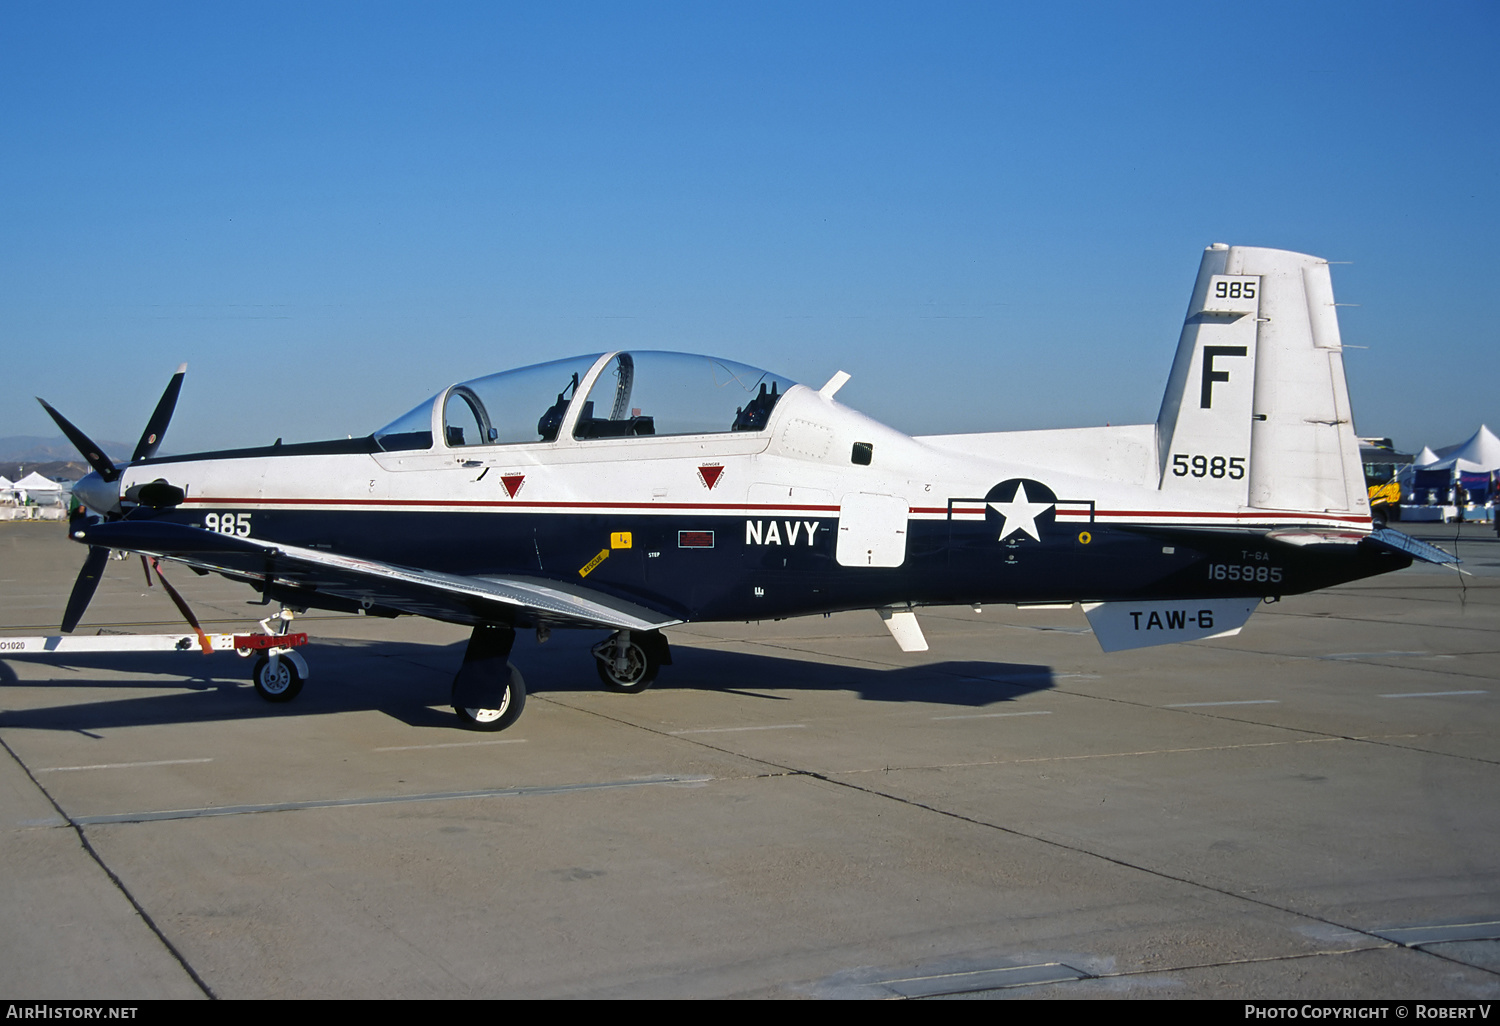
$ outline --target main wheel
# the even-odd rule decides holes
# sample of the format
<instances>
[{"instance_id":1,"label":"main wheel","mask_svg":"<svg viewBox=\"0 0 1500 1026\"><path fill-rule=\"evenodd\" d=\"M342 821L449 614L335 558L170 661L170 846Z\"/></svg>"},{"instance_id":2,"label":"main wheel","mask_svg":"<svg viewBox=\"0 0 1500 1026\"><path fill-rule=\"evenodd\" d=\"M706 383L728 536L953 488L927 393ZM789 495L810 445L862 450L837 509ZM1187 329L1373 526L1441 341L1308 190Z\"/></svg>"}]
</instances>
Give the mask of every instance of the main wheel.
<instances>
[{"instance_id":1,"label":"main wheel","mask_svg":"<svg viewBox=\"0 0 1500 1026\"><path fill-rule=\"evenodd\" d=\"M252 672L252 681L257 692L265 701L278 703L291 701L300 693L304 682L292 660L284 657L278 659L276 669L272 673L270 656L262 655L255 663Z\"/></svg>"},{"instance_id":2,"label":"main wheel","mask_svg":"<svg viewBox=\"0 0 1500 1026\"><path fill-rule=\"evenodd\" d=\"M653 648L642 645L634 638L627 642L623 669L617 665L616 656L617 641L613 637L596 650L596 669L606 690L622 693L639 693L648 689L654 681L660 668L660 657Z\"/></svg>"},{"instance_id":3,"label":"main wheel","mask_svg":"<svg viewBox=\"0 0 1500 1026\"><path fill-rule=\"evenodd\" d=\"M519 671L512 665L507 664L509 678L503 695L497 708L472 708L455 706L454 711L469 729L484 731L497 731L505 729L516 721L524 710L525 698L524 681Z\"/></svg>"}]
</instances>

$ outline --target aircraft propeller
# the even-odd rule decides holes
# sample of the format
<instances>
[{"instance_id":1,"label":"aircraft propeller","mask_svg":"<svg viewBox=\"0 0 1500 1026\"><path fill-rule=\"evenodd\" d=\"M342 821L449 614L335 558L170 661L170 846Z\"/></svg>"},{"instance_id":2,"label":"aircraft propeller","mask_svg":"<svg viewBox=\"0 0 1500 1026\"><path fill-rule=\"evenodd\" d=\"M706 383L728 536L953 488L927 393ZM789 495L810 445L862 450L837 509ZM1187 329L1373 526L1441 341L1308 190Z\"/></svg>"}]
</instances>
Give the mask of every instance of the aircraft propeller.
<instances>
[{"instance_id":1,"label":"aircraft propeller","mask_svg":"<svg viewBox=\"0 0 1500 1026\"><path fill-rule=\"evenodd\" d=\"M129 494L122 494L118 484L123 468L156 455L174 410L186 371L186 364L181 364L175 372L151 416L128 463L117 466L97 444L39 396L38 401L94 471L75 484L74 493L84 505L110 520L122 519L129 514L122 507L122 500L153 507L167 507L182 502L183 491L163 480L132 488ZM109 548L92 546L66 604L61 630L67 634L77 626L96 590L109 554Z\"/></svg>"}]
</instances>

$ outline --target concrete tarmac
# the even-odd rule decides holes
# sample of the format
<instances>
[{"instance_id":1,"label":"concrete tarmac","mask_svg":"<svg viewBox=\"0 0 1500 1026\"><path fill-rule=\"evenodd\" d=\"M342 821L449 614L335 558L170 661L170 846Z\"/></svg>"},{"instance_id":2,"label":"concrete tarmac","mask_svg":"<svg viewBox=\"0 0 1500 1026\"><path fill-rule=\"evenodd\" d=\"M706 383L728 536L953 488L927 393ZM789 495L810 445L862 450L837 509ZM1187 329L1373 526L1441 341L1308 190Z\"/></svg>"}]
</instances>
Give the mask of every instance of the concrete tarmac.
<instances>
[{"instance_id":1,"label":"concrete tarmac","mask_svg":"<svg viewBox=\"0 0 1500 1026\"><path fill-rule=\"evenodd\" d=\"M919 612L932 651L901 654L873 612L760 624L693 625L669 631L676 662L641 696L600 691L588 649L604 632L521 638L513 655L531 691L523 719L500 735L463 732L445 701L467 634L434 622L308 615L310 680L295 703L267 705L248 684L249 663L223 653L0 660L0 998L951 997L1500 998L1500 542L1486 528L1429 526L1411 532L1452 546L1473 577L1426 566L1262 607L1238 638L1103 655L1078 610L936 608ZM85 552L53 525L0 523L0 644L6 636L53 633ZM172 603L129 561L112 562L80 631L179 632ZM209 630L245 629L270 610L247 604L248 588L167 570Z\"/></svg>"}]
</instances>

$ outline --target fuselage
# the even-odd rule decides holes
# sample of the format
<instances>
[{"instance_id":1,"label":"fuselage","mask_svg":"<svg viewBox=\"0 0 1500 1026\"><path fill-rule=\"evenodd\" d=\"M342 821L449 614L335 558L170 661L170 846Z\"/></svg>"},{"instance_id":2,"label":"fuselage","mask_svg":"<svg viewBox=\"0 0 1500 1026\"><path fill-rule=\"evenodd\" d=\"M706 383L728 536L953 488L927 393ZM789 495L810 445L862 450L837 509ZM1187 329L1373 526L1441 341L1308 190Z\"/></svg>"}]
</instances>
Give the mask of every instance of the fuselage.
<instances>
[{"instance_id":1,"label":"fuselage","mask_svg":"<svg viewBox=\"0 0 1500 1026\"><path fill-rule=\"evenodd\" d=\"M1179 493L1164 492L1152 425L1090 430L912 438L842 405L823 392L795 384L750 429L689 434L592 434L579 427L589 405L572 402L552 439L469 444L444 421L452 390L435 398L427 447L383 449L375 438L148 460L126 468L123 490L162 480L184 492L179 504L132 514L235 536L458 575L547 578L637 602L684 620L758 620L853 608L944 603L1030 603L1217 596L1270 597L1307 591L1405 566L1403 557L1358 543L1371 529L1368 515L1184 504ZM588 394L615 354L604 354L575 385L575 396Z\"/></svg>"}]
</instances>

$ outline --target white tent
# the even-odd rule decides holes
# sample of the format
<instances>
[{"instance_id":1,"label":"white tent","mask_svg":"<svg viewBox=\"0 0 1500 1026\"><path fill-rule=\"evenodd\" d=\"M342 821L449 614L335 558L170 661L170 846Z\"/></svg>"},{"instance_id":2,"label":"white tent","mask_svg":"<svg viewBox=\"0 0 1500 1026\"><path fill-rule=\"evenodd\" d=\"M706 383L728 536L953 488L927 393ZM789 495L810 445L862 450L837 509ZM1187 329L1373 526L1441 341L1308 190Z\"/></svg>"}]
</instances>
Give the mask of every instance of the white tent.
<instances>
[{"instance_id":1,"label":"white tent","mask_svg":"<svg viewBox=\"0 0 1500 1026\"><path fill-rule=\"evenodd\" d=\"M1419 468L1425 468L1439 461L1439 457L1430 447L1424 446L1422 450L1414 459L1413 466Z\"/></svg>"},{"instance_id":2,"label":"white tent","mask_svg":"<svg viewBox=\"0 0 1500 1026\"><path fill-rule=\"evenodd\" d=\"M16 497L14 483L7 477L0 475L0 502L14 502Z\"/></svg>"},{"instance_id":3,"label":"white tent","mask_svg":"<svg viewBox=\"0 0 1500 1026\"><path fill-rule=\"evenodd\" d=\"M1425 465L1418 463L1424 470L1455 470L1472 473L1489 473L1500 468L1500 440L1486 425L1481 425L1474 435L1464 442L1441 453L1441 458L1430 464Z\"/></svg>"},{"instance_id":4,"label":"white tent","mask_svg":"<svg viewBox=\"0 0 1500 1026\"><path fill-rule=\"evenodd\" d=\"M62 500L63 486L33 471L12 485L17 501L24 503L30 501L40 504L56 503Z\"/></svg>"},{"instance_id":5,"label":"white tent","mask_svg":"<svg viewBox=\"0 0 1500 1026\"><path fill-rule=\"evenodd\" d=\"M15 483L14 487L31 491L54 491L59 492L63 489L59 483L51 480L34 471Z\"/></svg>"}]
</instances>

